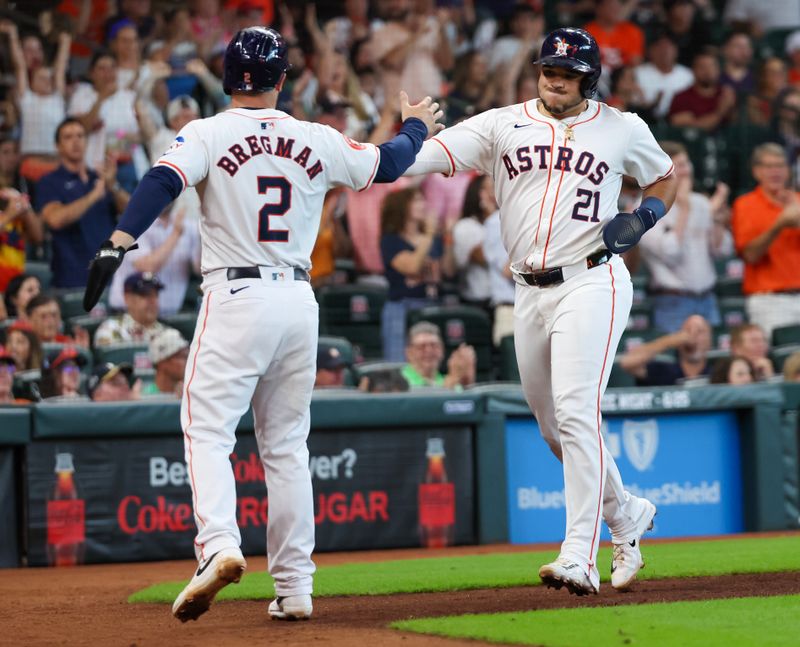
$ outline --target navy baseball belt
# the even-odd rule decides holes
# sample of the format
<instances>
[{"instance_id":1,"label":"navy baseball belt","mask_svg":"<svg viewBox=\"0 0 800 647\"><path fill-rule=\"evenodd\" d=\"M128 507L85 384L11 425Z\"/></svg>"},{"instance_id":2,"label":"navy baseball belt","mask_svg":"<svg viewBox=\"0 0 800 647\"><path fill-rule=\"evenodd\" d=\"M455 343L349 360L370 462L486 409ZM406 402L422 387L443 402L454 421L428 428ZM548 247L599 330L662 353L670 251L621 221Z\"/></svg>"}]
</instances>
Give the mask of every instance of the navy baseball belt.
<instances>
[{"instance_id":1,"label":"navy baseball belt","mask_svg":"<svg viewBox=\"0 0 800 647\"><path fill-rule=\"evenodd\" d=\"M262 275L259 266L252 266L250 267L233 267L227 269L227 280L248 279L260 279ZM310 282L310 276L308 272L301 268L292 268L294 273L294 280Z\"/></svg>"},{"instance_id":2,"label":"navy baseball belt","mask_svg":"<svg viewBox=\"0 0 800 647\"><path fill-rule=\"evenodd\" d=\"M520 277L529 285L539 287L543 287L562 283L569 277L565 277L565 267L554 267L528 273L518 273ZM590 269L605 263L611 258L612 254L607 249L603 249L588 256L585 260L585 268Z\"/></svg>"}]
</instances>

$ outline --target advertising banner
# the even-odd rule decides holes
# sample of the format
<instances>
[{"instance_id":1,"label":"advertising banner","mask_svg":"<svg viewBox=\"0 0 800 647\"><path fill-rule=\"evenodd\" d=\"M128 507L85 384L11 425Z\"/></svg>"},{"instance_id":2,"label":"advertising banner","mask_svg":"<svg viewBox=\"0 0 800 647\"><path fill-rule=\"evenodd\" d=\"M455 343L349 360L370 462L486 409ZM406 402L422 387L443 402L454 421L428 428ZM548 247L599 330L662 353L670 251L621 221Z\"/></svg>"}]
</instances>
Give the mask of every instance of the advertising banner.
<instances>
[{"instance_id":1,"label":"advertising banner","mask_svg":"<svg viewBox=\"0 0 800 647\"><path fill-rule=\"evenodd\" d=\"M14 450L10 448L2 448L0 452L0 519L4 520L0 528L0 567L19 567L19 557L17 511L17 491L14 464Z\"/></svg>"},{"instance_id":2,"label":"advertising banner","mask_svg":"<svg viewBox=\"0 0 800 647\"><path fill-rule=\"evenodd\" d=\"M27 451L27 475L29 491L29 559L32 566L184 558L193 556L192 542L196 531L191 504L191 494L182 438L151 438L145 439L79 440L31 443ZM470 427L416 429L349 431L314 431L309 438L310 466L314 491L317 550L324 551L475 543L475 523L472 437ZM264 554L269 507L266 486L254 435L239 436L231 461L237 488L237 516L244 554Z\"/></svg>"},{"instance_id":3,"label":"advertising banner","mask_svg":"<svg viewBox=\"0 0 800 647\"><path fill-rule=\"evenodd\" d=\"M606 418L603 423L603 439L619 468L626 487L632 494L649 498L659 508L652 536L670 537L734 533L743 531L742 485L739 431L735 414L731 412L617 417ZM565 531L564 484L562 466L541 437L536 421L532 418L508 418L506 429L506 450L508 473L509 536L512 543L526 543L562 541ZM602 539L611 539L604 524Z\"/></svg>"}]
</instances>

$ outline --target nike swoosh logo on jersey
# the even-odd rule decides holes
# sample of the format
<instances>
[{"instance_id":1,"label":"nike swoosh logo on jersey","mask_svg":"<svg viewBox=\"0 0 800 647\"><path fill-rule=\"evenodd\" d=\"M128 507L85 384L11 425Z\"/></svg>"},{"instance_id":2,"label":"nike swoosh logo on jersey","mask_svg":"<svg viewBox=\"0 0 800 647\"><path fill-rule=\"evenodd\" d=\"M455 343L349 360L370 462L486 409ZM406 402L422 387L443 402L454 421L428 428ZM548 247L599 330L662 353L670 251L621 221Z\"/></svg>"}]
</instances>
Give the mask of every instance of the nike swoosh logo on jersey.
<instances>
[{"instance_id":1,"label":"nike swoosh logo on jersey","mask_svg":"<svg viewBox=\"0 0 800 647\"><path fill-rule=\"evenodd\" d=\"M519 125L521 124L515 124L514 127L515 129L520 128L522 128L533 125L534 124L525 124Z\"/></svg>"},{"instance_id":2,"label":"nike swoosh logo on jersey","mask_svg":"<svg viewBox=\"0 0 800 647\"><path fill-rule=\"evenodd\" d=\"M246 289L251 286L247 285L249 286L244 286L240 288L236 289L231 288L230 290L230 294L232 294L232 295L242 291L242 290Z\"/></svg>"}]
</instances>

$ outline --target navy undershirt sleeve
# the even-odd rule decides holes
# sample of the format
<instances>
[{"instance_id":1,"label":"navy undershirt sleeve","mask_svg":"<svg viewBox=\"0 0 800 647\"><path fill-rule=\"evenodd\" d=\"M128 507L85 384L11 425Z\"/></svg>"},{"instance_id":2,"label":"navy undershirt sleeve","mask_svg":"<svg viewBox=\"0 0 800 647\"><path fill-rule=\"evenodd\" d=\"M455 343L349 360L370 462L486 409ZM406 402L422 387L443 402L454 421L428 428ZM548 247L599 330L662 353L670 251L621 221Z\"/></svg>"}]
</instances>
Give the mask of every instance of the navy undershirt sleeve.
<instances>
[{"instance_id":1,"label":"navy undershirt sleeve","mask_svg":"<svg viewBox=\"0 0 800 647\"><path fill-rule=\"evenodd\" d=\"M148 171L137 186L118 224L117 229L129 234L136 239L144 233L170 203L179 196L183 188L182 181L176 172L165 166L155 166Z\"/></svg>"},{"instance_id":2,"label":"navy undershirt sleeve","mask_svg":"<svg viewBox=\"0 0 800 647\"><path fill-rule=\"evenodd\" d=\"M391 183L398 179L413 163L427 135L427 127L419 118L408 118L403 122L402 126L395 137L389 141L379 146L381 157L374 182L381 183Z\"/></svg>"}]
</instances>

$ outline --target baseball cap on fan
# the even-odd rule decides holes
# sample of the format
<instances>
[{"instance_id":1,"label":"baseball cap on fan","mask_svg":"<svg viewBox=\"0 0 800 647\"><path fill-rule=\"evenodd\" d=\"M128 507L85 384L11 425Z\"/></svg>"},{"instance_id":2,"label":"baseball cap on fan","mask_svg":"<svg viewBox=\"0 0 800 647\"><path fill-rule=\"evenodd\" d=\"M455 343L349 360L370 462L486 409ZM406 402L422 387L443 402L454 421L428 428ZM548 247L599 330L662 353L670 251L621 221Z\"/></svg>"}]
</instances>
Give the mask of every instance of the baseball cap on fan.
<instances>
[{"instance_id":1,"label":"baseball cap on fan","mask_svg":"<svg viewBox=\"0 0 800 647\"><path fill-rule=\"evenodd\" d=\"M65 346L49 354L44 363L44 367L53 370L57 369L67 362L72 362L79 367L85 366L87 362L86 358L82 355L72 346Z\"/></svg>"},{"instance_id":2,"label":"baseball cap on fan","mask_svg":"<svg viewBox=\"0 0 800 647\"><path fill-rule=\"evenodd\" d=\"M171 328L166 328L151 339L148 350L150 358L154 366L164 360L168 359L190 345L181 335L178 330Z\"/></svg>"},{"instance_id":3,"label":"baseball cap on fan","mask_svg":"<svg viewBox=\"0 0 800 647\"><path fill-rule=\"evenodd\" d=\"M132 381L133 373L133 368L131 364L124 362L117 364L107 362L98 365L94 368L88 381L88 394L93 397L94 392L100 384L114 378L117 374L122 373L127 379L129 383Z\"/></svg>"},{"instance_id":4,"label":"baseball cap on fan","mask_svg":"<svg viewBox=\"0 0 800 647\"><path fill-rule=\"evenodd\" d=\"M345 367L346 363L339 349L334 346L324 343L319 343L317 357L317 369L330 370L337 370Z\"/></svg>"},{"instance_id":5,"label":"baseball cap on fan","mask_svg":"<svg viewBox=\"0 0 800 647\"><path fill-rule=\"evenodd\" d=\"M130 292L139 295L146 295L150 294L154 291L161 291L165 286L154 274L147 272L137 272L127 277L124 282L124 292Z\"/></svg>"}]
</instances>

